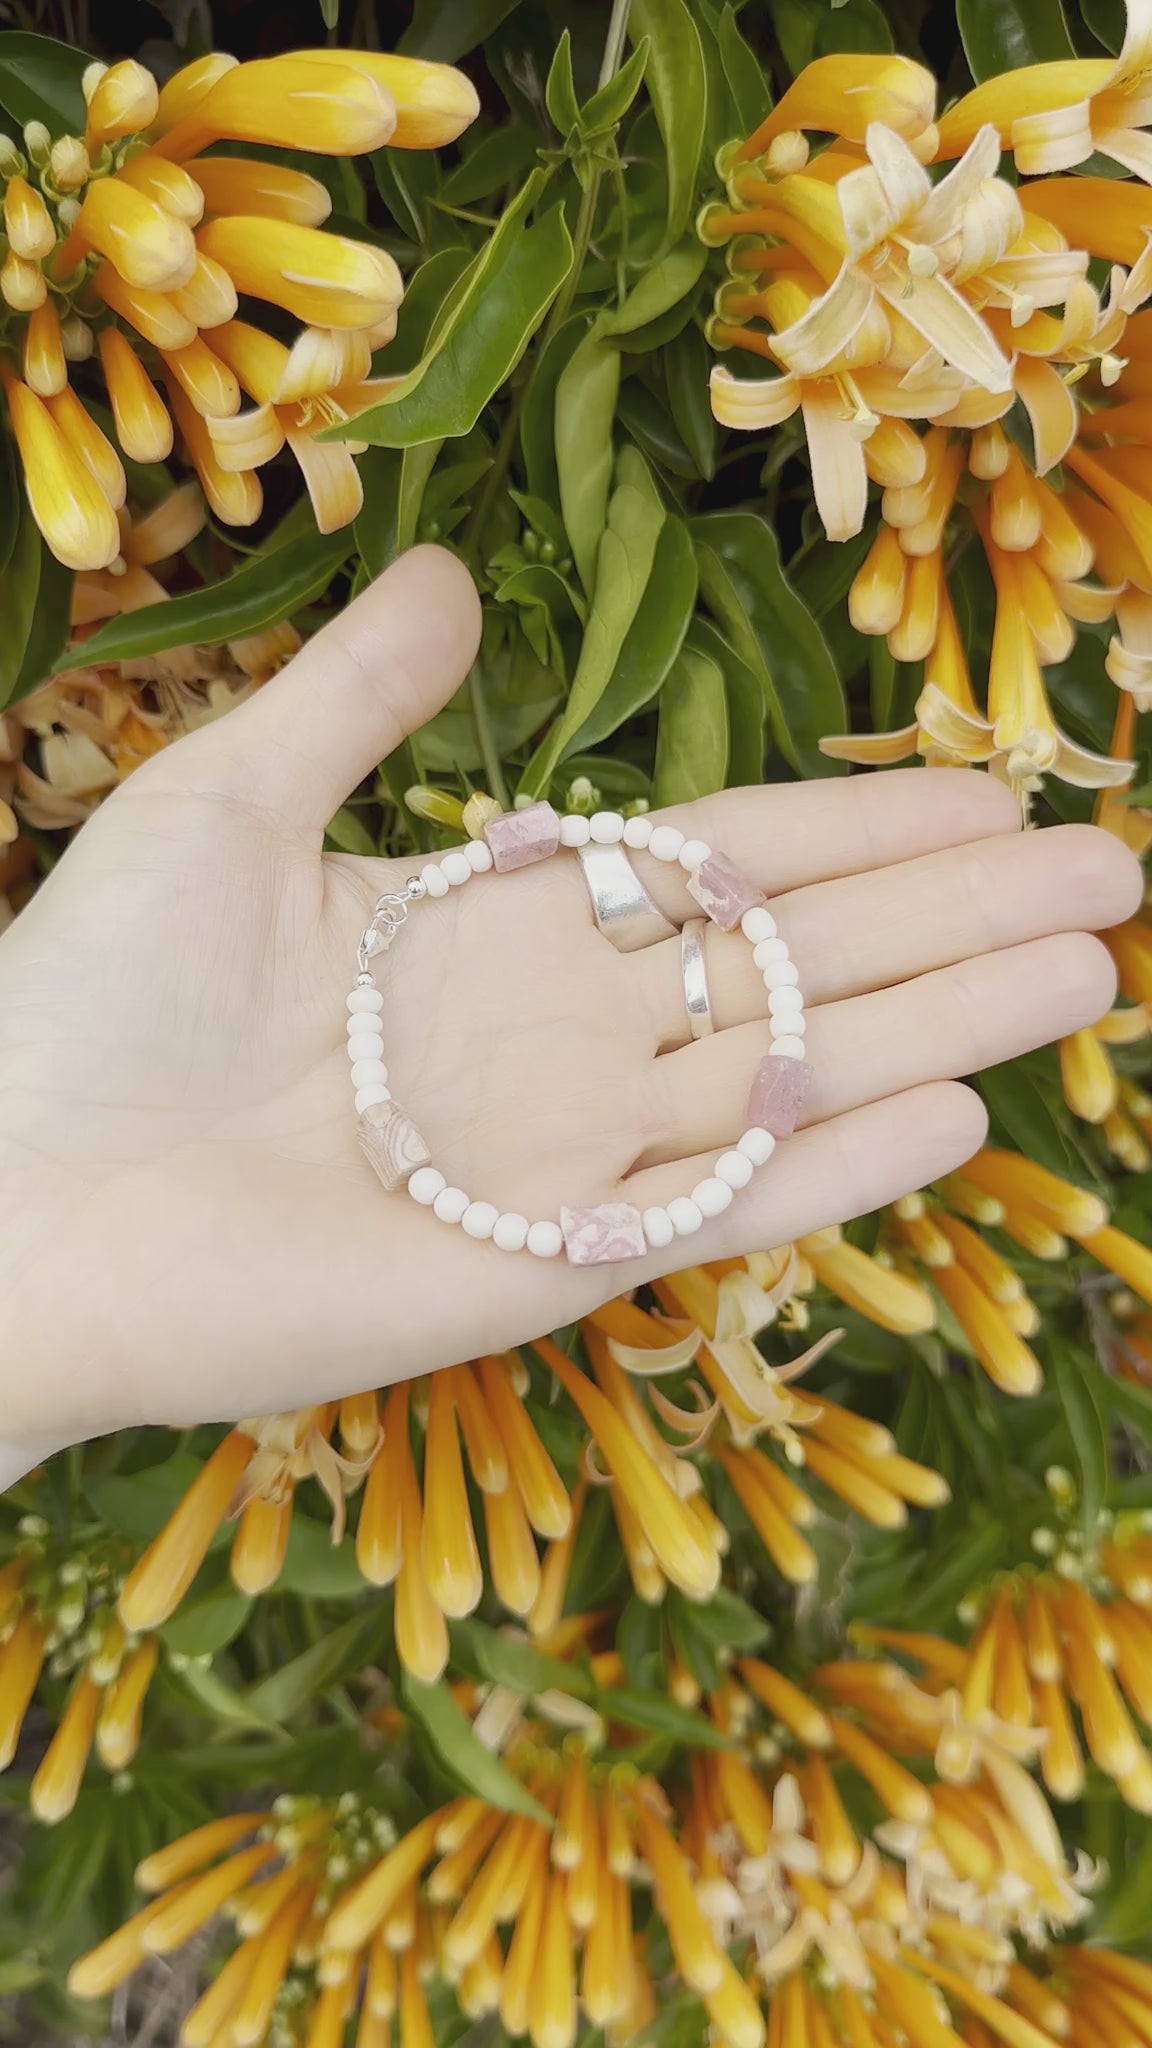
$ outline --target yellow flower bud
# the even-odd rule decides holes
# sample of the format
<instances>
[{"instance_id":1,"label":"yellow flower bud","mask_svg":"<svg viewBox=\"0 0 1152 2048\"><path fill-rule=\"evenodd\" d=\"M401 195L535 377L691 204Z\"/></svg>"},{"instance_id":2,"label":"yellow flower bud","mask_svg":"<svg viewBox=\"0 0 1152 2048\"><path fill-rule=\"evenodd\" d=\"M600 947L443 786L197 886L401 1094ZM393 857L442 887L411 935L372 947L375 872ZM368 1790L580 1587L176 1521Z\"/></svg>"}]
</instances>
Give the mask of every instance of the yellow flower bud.
<instances>
[{"instance_id":1,"label":"yellow flower bud","mask_svg":"<svg viewBox=\"0 0 1152 2048\"><path fill-rule=\"evenodd\" d=\"M23 177L17 175L10 179L5 192L4 205L5 229L12 249L16 255L29 261L40 261L54 249L57 239L56 228L43 198Z\"/></svg>"},{"instance_id":2,"label":"yellow flower bud","mask_svg":"<svg viewBox=\"0 0 1152 2048\"><path fill-rule=\"evenodd\" d=\"M7 305L15 311L30 312L43 304L47 296L47 286L40 266L10 251L0 271L0 293Z\"/></svg>"},{"instance_id":3,"label":"yellow flower bud","mask_svg":"<svg viewBox=\"0 0 1152 2048\"><path fill-rule=\"evenodd\" d=\"M52 397L62 391L67 382L67 366L63 347L60 323L54 303L48 300L30 315L24 335L23 366L25 380L33 391L42 398Z\"/></svg>"},{"instance_id":4,"label":"yellow flower bud","mask_svg":"<svg viewBox=\"0 0 1152 2048\"><path fill-rule=\"evenodd\" d=\"M211 220L198 235L199 250L224 266L240 292L277 304L311 325L358 329L384 317L402 298L402 283L398 269L388 253L373 246L284 221L236 216Z\"/></svg>"},{"instance_id":5,"label":"yellow flower bud","mask_svg":"<svg viewBox=\"0 0 1152 2048\"><path fill-rule=\"evenodd\" d=\"M61 324L61 339L64 356L67 362L82 362L91 358L95 348L95 339L92 328L79 314L71 313Z\"/></svg>"},{"instance_id":6,"label":"yellow flower bud","mask_svg":"<svg viewBox=\"0 0 1152 2048\"><path fill-rule=\"evenodd\" d=\"M409 149L435 149L455 140L480 112L477 91L465 74L450 65L400 55L332 48L297 53L295 60L330 66L354 66L375 80L395 104L396 124L391 140L393 147Z\"/></svg>"},{"instance_id":7,"label":"yellow flower bud","mask_svg":"<svg viewBox=\"0 0 1152 2048\"><path fill-rule=\"evenodd\" d=\"M160 292L186 284L195 270L196 248L189 226L118 176L99 180L88 187L74 233L111 262L128 286Z\"/></svg>"},{"instance_id":8,"label":"yellow flower bud","mask_svg":"<svg viewBox=\"0 0 1152 2048\"><path fill-rule=\"evenodd\" d=\"M74 1807L91 1747L102 1696L101 1689L86 1671L80 1677L68 1701L52 1739L32 1780L29 1795L30 1809L41 1823L52 1824L64 1819Z\"/></svg>"},{"instance_id":9,"label":"yellow flower bud","mask_svg":"<svg viewBox=\"0 0 1152 2048\"><path fill-rule=\"evenodd\" d=\"M49 172L53 183L58 191L71 191L79 189L86 183L90 172L90 159L88 150L79 138L72 136L64 136L52 144L49 161Z\"/></svg>"},{"instance_id":10,"label":"yellow flower bud","mask_svg":"<svg viewBox=\"0 0 1152 2048\"><path fill-rule=\"evenodd\" d=\"M152 74L136 60L125 60L111 66L103 72L88 100L88 119L84 141L93 152L107 142L135 134L148 127L156 118L159 107L159 90Z\"/></svg>"},{"instance_id":11,"label":"yellow flower bud","mask_svg":"<svg viewBox=\"0 0 1152 2048\"><path fill-rule=\"evenodd\" d=\"M96 90L108 67L102 60L95 60L84 69L81 81L81 87L86 104L90 102Z\"/></svg>"},{"instance_id":12,"label":"yellow flower bud","mask_svg":"<svg viewBox=\"0 0 1152 2048\"><path fill-rule=\"evenodd\" d=\"M200 186L182 166L171 162L151 151L143 151L127 159L116 174L119 180L153 200L166 211L193 227L199 223L204 211L204 198Z\"/></svg>"},{"instance_id":13,"label":"yellow flower bud","mask_svg":"<svg viewBox=\"0 0 1152 2048\"><path fill-rule=\"evenodd\" d=\"M278 218L309 226L320 226L331 212L332 202L326 187L318 180L286 166L223 156L198 159L187 167L201 190L208 213L237 213Z\"/></svg>"},{"instance_id":14,"label":"yellow flower bud","mask_svg":"<svg viewBox=\"0 0 1152 2048\"><path fill-rule=\"evenodd\" d=\"M290 57L255 61L228 69L176 124L166 129L154 146L166 156L179 161L198 154L209 144L219 140L236 140L340 156L356 155L382 146L391 138L397 117L390 97L370 74L336 51L337 63L323 68L324 90L318 91L318 67L309 59Z\"/></svg>"},{"instance_id":15,"label":"yellow flower bud","mask_svg":"<svg viewBox=\"0 0 1152 2048\"><path fill-rule=\"evenodd\" d=\"M1059 1041L1060 1071L1065 1098L1074 1114L1092 1123L1103 1123L1116 1107L1118 1096L1117 1076L1107 1052L1096 1033L1091 1028L1084 1028Z\"/></svg>"}]
</instances>

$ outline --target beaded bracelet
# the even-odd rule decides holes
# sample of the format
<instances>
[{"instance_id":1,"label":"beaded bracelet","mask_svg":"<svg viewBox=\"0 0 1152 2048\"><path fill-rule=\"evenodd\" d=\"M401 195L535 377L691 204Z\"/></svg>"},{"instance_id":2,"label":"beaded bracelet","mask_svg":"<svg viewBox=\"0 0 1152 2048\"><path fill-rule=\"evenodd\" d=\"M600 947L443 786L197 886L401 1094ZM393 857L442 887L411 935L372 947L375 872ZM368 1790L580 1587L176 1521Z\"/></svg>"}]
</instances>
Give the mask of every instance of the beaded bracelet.
<instances>
[{"instance_id":1,"label":"beaded bracelet","mask_svg":"<svg viewBox=\"0 0 1152 2048\"><path fill-rule=\"evenodd\" d=\"M813 1070L804 1058L806 1024L797 973L760 890L729 858L672 826L612 812L559 816L550 803L540 802L489 820L482 835L426 864L399 892L381 895L357 948L358 979L348 998L348 1047L362 1150L387 1190L405 1189L413 1200L476 1240L490 1240L502 1251L526 1250L543 1259L565 1251L573 1266L643 1257L699 1230L705 1219L720 1215L795 1126ZM415 901L444 896L478 874L509 872L591 842L641 849L686 871L688 891L711 920L724 931L743 930L766 986L772 1046L754 1076L747 1109L749 1129L716 1159L712 1175L666 1206L641 1209L623 1200L561 1209L558 1223L504 1211L447 1184L413 1122L389 1092L380 1014L384 1004L368 962L391 946Z\"/></svg>"}]
</instances>

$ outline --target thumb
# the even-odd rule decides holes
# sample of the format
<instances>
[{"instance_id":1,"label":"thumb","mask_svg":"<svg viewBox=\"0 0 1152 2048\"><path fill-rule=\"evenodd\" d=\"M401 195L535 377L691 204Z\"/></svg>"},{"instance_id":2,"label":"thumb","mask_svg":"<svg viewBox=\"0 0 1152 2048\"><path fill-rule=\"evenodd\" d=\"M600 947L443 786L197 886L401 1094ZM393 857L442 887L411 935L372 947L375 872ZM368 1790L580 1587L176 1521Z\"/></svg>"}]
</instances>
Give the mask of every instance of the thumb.
<instances>
[{"instance_id":1,"label":"thumb","mask_svg":"<svg viewBox=\"0 0 1152 2048\"><path fill-rule=\"evenodd\" d=\"M232 714L181 743L183 773L216 790L235 791L278 816L289 828L322 831L347 796L382 760L440 710L467 674L479 644L481 612L475 587L460 561L443 549L422 545L399 559L320 633L273 679Z\"/></svg>"}]
</instances>

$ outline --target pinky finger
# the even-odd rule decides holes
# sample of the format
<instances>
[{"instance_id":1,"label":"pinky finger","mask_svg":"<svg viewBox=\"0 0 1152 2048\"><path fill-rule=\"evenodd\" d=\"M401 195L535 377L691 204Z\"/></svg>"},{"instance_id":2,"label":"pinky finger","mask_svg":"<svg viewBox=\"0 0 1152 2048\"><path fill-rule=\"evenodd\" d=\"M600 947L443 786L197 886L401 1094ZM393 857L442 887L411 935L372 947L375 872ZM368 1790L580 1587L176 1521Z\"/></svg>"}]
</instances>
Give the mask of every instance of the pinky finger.
<instances>
[{"instance_id":1,"label":"pinky finger","mask_svg":"<svg viewBox=\"0 0 1152 2048\"><path fill-rule=\"evenodd\" d=\"M983 1144L988 1120L979 1096L960 1083L942 1082L923 1085L847 1112L804 1130L782 1143L725 1212L652 1254L645 1270L654 1277L681 1267L776 1247L824 1227L868 1213L960 1167ZM651 1206L665 1207L715 1171L712 1154L641 1171L622 1184L621 1194L644 1210Z\"/></svg>"}]
</instances>

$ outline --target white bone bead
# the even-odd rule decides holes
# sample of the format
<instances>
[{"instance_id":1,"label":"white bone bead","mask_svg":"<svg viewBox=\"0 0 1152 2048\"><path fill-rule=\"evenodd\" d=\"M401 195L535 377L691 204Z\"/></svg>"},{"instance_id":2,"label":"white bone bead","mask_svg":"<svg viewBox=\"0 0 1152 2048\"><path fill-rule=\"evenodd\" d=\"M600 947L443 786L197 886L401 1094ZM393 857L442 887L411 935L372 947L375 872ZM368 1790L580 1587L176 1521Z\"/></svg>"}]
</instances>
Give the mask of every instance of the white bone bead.
<instances>
[{"instance_id":1,"label":"white bone bead","mask_svg":"<svg viewBox=\"0 0 1152 2048\"><path fill-rule=\"evenodd\" d=\"M643 1211L641 1220L645 1238L648 1245L655 1249L663 1249L673 1242L675 1235L675 1227L667 1209L659 1206L652 1206Z\"/></svg>"},{"instance_id":2,"label":"white bone bead","mask_svg":"<svg viewBox=\"0 0 1152 2048\"><path fill-rule=\"evenodd\" d=\"M438 898L449 894L449 883L438 863L430 862L420 870L420 876L430 897Z\"/></svg>"},{"instance_id":3,"label":"white bone bead","mask_svg":"<svg viewBox=\"0 0 1152 2048\"><path fill-rule=\"evenodd\" d=\"M493 1229L492 1236L494 1244L501 1250L511 1252L523 1249L527 1241L529 1230L528 1220L516 1212L506 1212L499 1215Z\"/></svg>"},{"instance_id":4,"label":"white bone bead","mask_svg":"<svg viewBox=\"0 0 1152 2048\"><path fill-rule=\"evenodd\" d=\"M775 1148L775 1139L771 1133L759 1127L752 1127L744 1133L738 1142L737 1150L751 1160L753 1166L760 1166L767 1162Z\"/></svg>"},{"instance_id":5,"label":"white bone bead","mask_svg":"<svg viewBox=\"0 0 1152 2048\"><path fill-rule=\"evenodd\" d=\"M594 814L590 820L590 838L594 844L615 844L622 840L624 833L624 819L620 813L609 811L602 811Z\"/></svg>"},{"instance_id":6,"label":"white bone bead","mask_svg":"<svg viewBox=\"0 0 1152 2048\"><path fill-rule=\"evenodd\" d=\"M445 1176L438 1170L429 1165L418 1169L410 1178L407 1189L409 1196L421 1206L432 1206L438 1196L447 1186Z\"/></svg>"},{"instance_id":7,"label":"white bone bead","mask_svg":"<svg viewBox=\"0 0 1152 2048\"><path fill-rule=\"evenodd\" d=\"M384 1003L383 995L376 988L357 988L350 992L346 1000L346 1009L352 1014L371 1012L378 1013L382 1011ZM350 1020L348 1029L353 1028Z\"/></svg>"},{"instance_id":8,"label":"white bone bead","mask_svg":"<svg viewBox=\"0 0 1152 2048\"><path fill-rule=\"evenodd\" d=\"M754 964L761 970L776 962L787 959L788 955L786 943L778 937L763 939L755 945L753 952Z\"/></svg>"},{"instance_id":9,"label":"white bone bead","mask_svg":"<svg viewBox=\"0 0 1152 2048\"><path fill-rule=\"evenodd\" d=\"M665 862L674 862L678 860L680 851L685 842L685 835L676 827L664 825L653 828L649 843L649 850L654 857Z\"/></svg>"},{"instance_id":10,"label":"white bone bead","mask_svg":"<svg viewBox=\"0 0 1152 2048\"><path fill-rule=\"evenodd\" d=\"M625 820L623 838L626 845L634 850L642 850L649 846L654 828L652 818L644 813L639 813Z\"/></svg>"},{"instance_id":11,"label":"white bone bead","mask_svg":"<svg viewBox=\"0 0 1152 2048\"><path fill-rule=\"evenodd\" d=\"M793 962L787 959L771 963L762 970L764 986L770 991L785 986L794 986L798 984L798 970Z\"/></svg>"},{"instance_id":12,"label":"white bone bead","mask_svg":"<svg viewBox=\"0 0 1152 2048\"><path fill-rule=\"evenodd\" d=\"M700 839L687 839L681 847L677 856L678 863L689 874L711 856L711 848Z\"/></svg>"},{"instance_id":13,"label":"white bone bead","mask_svg":"<svg viewBox=\"0 0 1152 2048\"><path fill-rule=\"evenodd\" d=\"M366 1031L354 1035L347 1040L347 1048L349 1059L354 1064L365 1060L382 1059L384 1042L381 1033L371 1033Z\"/></svg>"},{"instance_id":14,"label":"white bone bead","mask_svg":"<svg viewBox=\"0 0 1152 2048\"><path fill-rule=\"evenodd\" d=\"M806 1020L802 1011L793 1011L770 1017L769 1027L772 1038L778 1041L781 1037L792 1036L803 1037L806 1032Z\"/></svg>"},{"instance_id":15,"label":"white bone bead","mask_svg":"<svg viewBox=\"0 0 1152 2048\"><path fill-rule=\"evenodd\" d=\"M443 855L440 862L440 872L452 888L462 886L470 877L473 871L467 854L461 848L456 848Z\"/></svg>"},{"instance_id":16,"label":"white bone bead","mask_svg":"<svg viewBox=\"0 0 1152 2048\"><path fill-rule=\"evenodd\" d=\"M493 857L490 849L485 841L474 839L467 842L463 851L473 873L482 873L490 871L493 866Z\"/></svg>"},{"instance_id":17,"label":"white bone bead","mask_svg":"<svg viewBox=\"0 0 1152 2048\"><path fill-rule=\"evenodd\" d=\"M756 906L746 911L741 920L741 928L746 938L754 944L777 935L776 923L770 912L762 906Z\"/></svg>"},{"instance_id":18,"label":"white bone bead","mask_svg":"<svg viewBox=\"0 0 1152 2048\"><path fill-rule=\"evenodd\" d=\"M703 1213L695 1201L687 1197L678 1197L668 1204L668 1213L676 1234L685 1236L693 1234L701 1228L704 1219Z\"/></svg>"},{"instance_id":19,"label":"white bone bead","mask_svg":"<svg viewBox=\"0 0 1152 2048\"><path fill-rule=\"evenodd\" d=\"M470 1199L463 1190L450 1186L444 1186L435 1197L432 1204L433 1212L439 1220L451 1224L459 1223L470 1205Z\"/></svg>"},{"instance_id":20,"label":"white bone bead","mask_svg":"<svg viewBox=\"0 0 1152 2048\"><path fill-rule=\"evenodd\" d=\"M588 844L591 835L589 817L579 814L567 814L562 817L560 825L560 840L562 845L568 848L575 848Z\"/></svg>"},{"instance_id":21,"label":"white bone bead","mask_svg":"<svg viewBox=\"0 0 1152 2048\"><path fill-rule=\"evenodd\" d=\"M746 1186L753 1176L754 1168L753 1162L746 1154L736 1150L730 1150L719 1156L715 1164L715 1176L735 1190Z\"/></svg>"},{"instance_id":22,"label":"white bone bead","mask_svg":"<svg viewBox=\"0 0 1152 2048\"><path fill-rule=\"evenodd\" d=\"M714 1176L700 1181L692 1190L691 1199L705 1218L718 1217L733 1201L733 1188L722 1178Z\"/></svg>"},{"instance_id":23,"label":"white bone bead","mask_svg":"<svg viewBox=\"0 0 1152 2048\"><path fill-rule=\"evenodd\" d=\"M371 1082L358 1088L354 1100L354 1105L357 1115L361 1114L365 1109L379 1103L391 1101L391 1094L384 1082Z\"/></svg>"},{"instance_id":24,"label":"white bone bead","mask_svg":"<svg viewBox=\"0 0 1152 2048\"><path fill-rule=\"evenodd\" d=\"M358 1061L351 1067L351 1079L354 1087L358 1090L365 1087L387 1083L388 1071L382 1059L372 1058Z\"/></svg>"},{"instance_id":25,"label":"white bone bead","mask_svg":"<svg viewBox=\"0 0 1152 2048\"><path fill-rule=\"evenodd\" d=\"M537 1257L548 1258L557 1256L563 1248L563 1237L559 1224L553 1221L543 1220L531 1224L527 1233L526 1243L528 1251Z\"/></svg>"},{"instance_id":26,"label":"white bone bead","mask_svg":"<svg viewBox=\"0 0 1152 2048\"><path fill-rule=\"evenodd\" d=\"M495 1205L485 1201L475 1201L470 1203L461 1220L461 1226L466 1235L478 1240L486 1240L492 1237L499 1213Z\"/></svg>"},{"instance_id":27,"label":"white bone bead","mask_svg":"<svg viewBox=\"0 0 1152 2048\"><path fill-rule=\"evenodd\" d=\"M771 1055L800 1059L805 1059L806 1050L803 1037L796 1035L786 1035L776 1039L770 1048Z\"/></svg>"},{"instance_id":28,"label":"white bone bead","mask_svg":"<svg viewBox=\"0 0 1152 2048\"><path fill-rule=\"evenodd\" d=\"M768 1009L772 1016L798 1012L803 1009L803 997L797 985L787 985L770 992L768 996Z\"/></svg>"}]
</instances>

